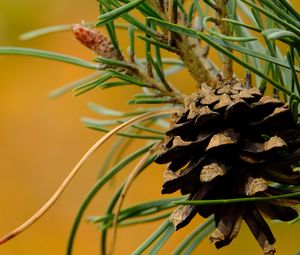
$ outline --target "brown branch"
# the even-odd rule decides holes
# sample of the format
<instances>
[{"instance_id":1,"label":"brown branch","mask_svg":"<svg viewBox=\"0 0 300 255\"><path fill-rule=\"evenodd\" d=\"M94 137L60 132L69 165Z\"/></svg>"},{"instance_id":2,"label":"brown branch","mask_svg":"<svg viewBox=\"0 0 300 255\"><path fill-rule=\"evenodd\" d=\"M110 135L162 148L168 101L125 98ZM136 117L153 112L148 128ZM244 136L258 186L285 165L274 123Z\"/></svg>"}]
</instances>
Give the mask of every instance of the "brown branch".
<instances>
[{"instance_id":1,"label":"brown branch","mask_svg":"<svg viewBox=\"0 0 300 255\"><path fill-rule=\"evenodd\" d=\"M176 39L176 45L179 50L179 55L182 60L195 80L196 80L199 86L205 81L208 85L212 85L212 81L213 77L210 73L211 65L206 56L207 50L208 49L200 47L200 43L197 39L182 35L178 35Z\"/></svg>"},{"instance_id":2,"label":"brown branch","mask_svg":"<svg viewBox=\"0 0 300 255\"><path fill-rule=\"evenodd\" d=\"M231 36L232 35L232 31L228 22L222 20L222 18L227 18L227 11L226 4L229 0L217 0L215 1L217 9L216 13L216 17L219 22L219 28L221 33L227 36ZM224 56L223 65L223 80L231 80L233 76L233 63L232 59L227 56ZM229 50L232 52L232 50L228 49Z\"/></svg>"},{"instance_id":3,"label":"brown branch","mask_svg":"<svg viewBox=\"0 0 300 255\"><path fill-rule=\"evenodd\" d=\"M174 37L175 42L175 46L178 50L178 54L181 59L187 67L192 76L197 82L198 86L204 82L212 86L213 84L213 77L211 64L206 56L207 56L207 48L202 48L198 39L191 38L184 35L176 34L175 39ZM148 4L155 8L158 13L167 21L170 19L168 10L167 10L162 6L162 2L166 2L161 0L147 0ZM178 11L178 23L183 21L180 16L182 14ZM169 31L163 31L167 37Z\"/></svg>"}]
</instances>

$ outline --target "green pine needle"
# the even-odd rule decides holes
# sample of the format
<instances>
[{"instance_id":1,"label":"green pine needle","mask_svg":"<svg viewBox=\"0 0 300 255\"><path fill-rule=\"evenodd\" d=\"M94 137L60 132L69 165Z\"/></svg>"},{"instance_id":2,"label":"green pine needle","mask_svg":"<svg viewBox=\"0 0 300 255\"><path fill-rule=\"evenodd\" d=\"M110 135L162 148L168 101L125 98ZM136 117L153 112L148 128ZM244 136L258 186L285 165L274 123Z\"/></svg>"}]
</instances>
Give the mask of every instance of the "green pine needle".
<instances>
[{"instance_id":1,"label":"green pine needle","mask_svg":"<svg viewBox=\"0 0 300 255\"><path fill-rule=\"evenodd\" d=\"M95 184L86 197L82 203L75 218L70 235L67 248L67 255L71 255L76 234L83 215L86 209L92 200L102 187L114 176L122 170L124 169L124 167L135 159L147 152L148 150L154 146L154 144L151 144L139 150L138 150L127 157L116 165Z\"/></svg>"},{"instance_id":2,"label":"green pine needle","mask_svg":"<svg viewBox=\"0 0 300 255\"><path fill-rule=\"evenodd\" d=\"M300 192L296 192L292 193L286 194L281 195L265 197L248 197L244 198L224 199L204 200L198 200L179 202L174 202L174 204L181 205L200 205L198 206L205 205L215 205L228 204L237 203L256 202L261 202L280 199L296 197L299 198L300 196Z\"/></svg>"},{"instance_id":3,"label":"green pine needle","mask_svg":"<svg viewBox=\"0 0 300 255\"><path fill-rule=\"evenodd\" d=\"M134 255L139 255L141 254L152 244L168 229L170 228L171 224L169 220L167 220L154 232L153 232L151 236L139 247L131 254Z\"/></svg>"},{"instance_id":4,"label":"green pine needle","mask_svg":"<svg viewBox=\"0 0 300 255\"><path fill-rule=\"evenodd\" d=\"M48 59L67 63L71 64L76 65L90 69L94 69L97 70L99 65L91 63L82 59L58 53L42 50L33 49L29 48L11 47L0 47L0 55L7 55L5 54L14 55L23 55L36 57Z\"/></svg>"},{"instance_id":5,"label":"green pine needle","mask_svg":"<svg viewBox=\"0 0 300 255\"><path fill-rule=\"evenodd\" d=\"M131 10L138 6L140 4L146 0L136 0L129 2L129 3L118 8L110 11L99 16L98 19L101 21L97 23L98 26L103 25L114 19L115 19L127 13Z\"/></svg>"}]
</instances>

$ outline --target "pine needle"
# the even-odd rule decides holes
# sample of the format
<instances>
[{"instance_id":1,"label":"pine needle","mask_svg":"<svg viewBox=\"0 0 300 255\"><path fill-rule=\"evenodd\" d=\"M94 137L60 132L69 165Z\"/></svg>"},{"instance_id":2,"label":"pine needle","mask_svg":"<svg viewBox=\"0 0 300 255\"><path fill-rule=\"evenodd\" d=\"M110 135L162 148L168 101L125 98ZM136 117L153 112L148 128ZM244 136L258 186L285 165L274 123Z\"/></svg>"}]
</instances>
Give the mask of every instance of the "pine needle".
<instances>
[{"instance_id":1,"label":"pine needle","mask_svg":"<svg viewBox=\"0 0 300 255\"><path fill-rule=\"evenodd\" d=\"M123 188L118 201L115 214L114 213L113 226L113 236L111 246L111 250L109 254L113 255L116 244L117 236L117 231L118 219L124 200L129 189L134 180L138 175L144 167L146 163L154 151L153 152L153 149L147 152L144 156L138 163L128 177L128 178Z\"/></svg>"}]
</instances>

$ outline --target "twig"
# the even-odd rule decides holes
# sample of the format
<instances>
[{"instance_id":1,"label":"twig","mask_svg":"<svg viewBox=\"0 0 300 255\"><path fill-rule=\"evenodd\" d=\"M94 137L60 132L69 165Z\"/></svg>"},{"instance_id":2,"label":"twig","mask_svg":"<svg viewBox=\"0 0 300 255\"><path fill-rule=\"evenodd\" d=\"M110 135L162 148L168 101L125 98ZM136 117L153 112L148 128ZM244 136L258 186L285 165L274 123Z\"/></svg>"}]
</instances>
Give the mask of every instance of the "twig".
<instances>
[{"instance_id":1,"label":"twig","mask_svg":"<svg viewBox=\"0 0 300 255\"><path fill-rule=\"evenodd\" d=\"M118 53L111 41L103 34L99 31L94 29L88 28L80 24L73 25L73 30L74 34L79 41L88 48L98 55L110 62L108 65L104 65L104 69L108 67L116 70L121 72L125 70L128 75L134 76L138 78L142 81L149 84L154 89L160 91L162 95L172 97L178 103L183 103L183 99L184 95L179 91L175 88L171 86L166 87L164 83L156 80L153 78L152 71L151 63L147 63L147 67L148 73L143 72L138 66L133 63L134 59L127 61L121 53ZM149 51L148 46L145 51ZM118 62L118 65L115 64Z\"/></svg>"},{"instance_id":2,"label":"twig","mask_svg":"<svg viewBox=\"0 0 300 255\"><path fill-rule=\"evenodd\" d=\"M213 78L214 76L212 72L211 64L209 60L206 56L206 49L201 47L200 43L198 39L188 37L188 36L177 34L174 37L175 45L178 50L177 54L178 54L188 69L192 76L196 81L198 85L202 84L204 81L208 84L213 86ZM161 3L163 1L157 0L149 0L147 1L165 20L169 20L169 13L165 8L162 12ZM177 18L178 23L184 19ZM164 31L165 35L168 35L168 31ZM179 15L182 13L178 13L178 17Z\"/></svg>"},{"instance_id":3,"label":"twig","mask_svg":"<svg viewBox=\"0 0 300 255\"><path fill-rule=\"evenodd\" d=\"M246 72L245 85L247 89L250 89L252 86L252 76L250 72Z\"/></svg>"},{"instance_id":4,"label":"twig","mask_svg":"<svg viewBox=\"0 0 300 255\"><path fill-rule=\"evenodd\" d=\"M231 36L232 34L229 23L228 23L221 19L226 18L227 18L227 12L226 3L229 1L227 0L217 0L215 1L217 9L216 14L216 18L219 22L219 28L222 34L226 35L227 36ZM232 59L227 56L224 56L223 65L223 80L231 80L233 76L233 63ZM230 50L231 52L233 51L231 50Z\"/></svg>"},{"instance_id":5,"label":"twig","mask_svg":"<svg viewBox=\"0 0 300 255\"><path fill-rule=\"evenodd\" d=\"M168 14L169 22L176 24L177 24L178 14L177 5L178 7L177 1L179 0L169 0L168 7ZM170 46L175 46L176 42L175 40L175 36L174 32L170 31L168 31L168 42Z\"/></svg>"},{"instance_id":6,"label":"twig","mask_svg":"<svg viewBox=\"0 0 300 255\"><path fill-rule=\"evenodd\" d=\"M98 140L85 154L75 166L56 191L44 205L33 215L26 221L18 227L0 239L0 245L3 244L16 236L24 231L43 216L55 203L57 201L71 181L73 179L87 159L103 144L110 138L115 134L122 129L136 123L156 116L173 113L179 109L172 109L160 110L146 113L133 118L122 124L113 129L105 135Z\"/></svg>"}]
</instances>

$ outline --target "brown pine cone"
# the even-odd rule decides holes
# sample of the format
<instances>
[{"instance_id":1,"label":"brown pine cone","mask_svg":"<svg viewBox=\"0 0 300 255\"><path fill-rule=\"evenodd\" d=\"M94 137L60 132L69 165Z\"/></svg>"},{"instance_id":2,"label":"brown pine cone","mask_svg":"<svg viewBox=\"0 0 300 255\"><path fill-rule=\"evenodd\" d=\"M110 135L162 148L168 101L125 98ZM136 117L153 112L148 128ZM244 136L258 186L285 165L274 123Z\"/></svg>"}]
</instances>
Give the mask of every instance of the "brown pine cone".
<instances>
[{"instance_id":1,"label":"brown pine cone","mask_svg":"<svg viewBox=\"0 0 300 255\"><path fill-rule=\"evenodd\" d=\"M229 84L213 90L204 83L200 91L185 99L185 109L180 113L172 128L166 132L166 139L156 159L156 163L163 164L169 163L164 175L162 193L172 193L178 190L183 194L189 194L189 200L231 199L245 197L264 197L288 193L279 185L300 185L300 174L293 171L293 167L297 164L300 159L299 136L300 130L286 104L277 99L262 95L257 88L246 88L238 81L233 81ZM211 235L210 239L218 249L229 244L238 234L242 220L244 220L266 254L274 254L276 250L273 246L275 239L262 214L269 218L284 221L289 221L297 217L298 213L292 206L300 202L300 198L286 199L218 205L189 205L181 206L174 211L170 218L177 230L188 224L197 213L204 217L214 215L216 229Z\"/></svg>"}]
</instances>

